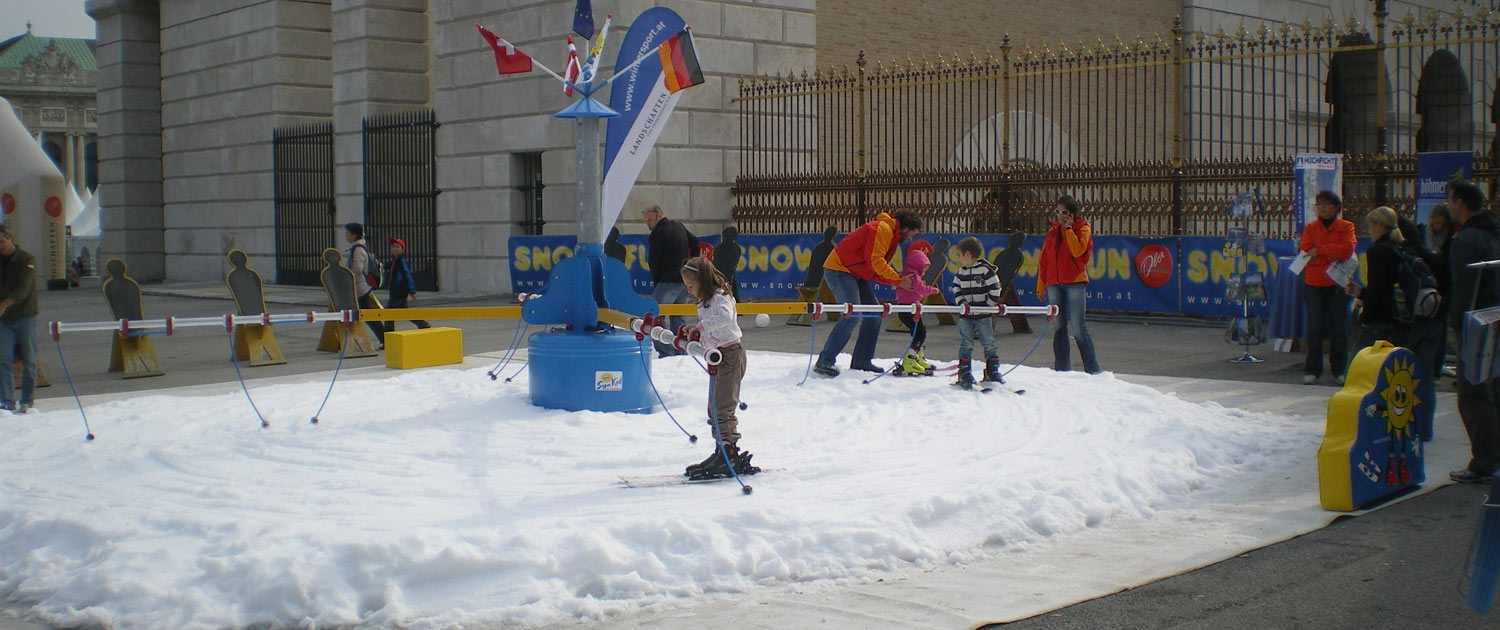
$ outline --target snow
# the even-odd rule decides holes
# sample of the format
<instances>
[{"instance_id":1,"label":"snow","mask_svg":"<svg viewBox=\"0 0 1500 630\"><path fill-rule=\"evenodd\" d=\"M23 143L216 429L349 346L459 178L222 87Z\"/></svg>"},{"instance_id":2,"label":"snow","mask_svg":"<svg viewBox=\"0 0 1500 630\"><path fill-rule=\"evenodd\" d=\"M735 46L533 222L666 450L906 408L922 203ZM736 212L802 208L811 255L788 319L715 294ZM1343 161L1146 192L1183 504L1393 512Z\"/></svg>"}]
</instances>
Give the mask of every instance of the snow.
<instances>
[{"instance_id":1,"label":"snow","mask_svg":"<svg viewBox=\"0 0 1500 630\"><path fill-rule=\"evenodd\" d=\"M741 415L742 446L769 472L745 478L755 493L743 496L734 481L659 488L621 488L616 475L669 475L707 455L706 375L686 357L654 361L655 382L676 419L702 439L692 446L665 414L571 413L530 406L524 371L512 384L490 381L483 368L419 371L337 383L317 425L307 422L328 389L327 380L253 386L250 394L271 425L263 430L243 393L146 395L89 405L86 417L98 439L86 443L77 410L57 409L6 422L0 475L0 598L23 602L30 612L55 625L95 624L116 628L322 627L345 624L411 628L504 627L618 618L783 588L873 582L1005 559L1019 564L1061 540L1133 531L1156 522L1212 519L1199 505L1246 503L1262 497L1261 478L1306 468L1321 436L1322 422L1190 402L1115 378L1020 367L1007 380L1026 394L960 392L940 378L886 378L866 386L854 375L804 380L806 356L751 352Z\"/></svg>"}]
</instances>

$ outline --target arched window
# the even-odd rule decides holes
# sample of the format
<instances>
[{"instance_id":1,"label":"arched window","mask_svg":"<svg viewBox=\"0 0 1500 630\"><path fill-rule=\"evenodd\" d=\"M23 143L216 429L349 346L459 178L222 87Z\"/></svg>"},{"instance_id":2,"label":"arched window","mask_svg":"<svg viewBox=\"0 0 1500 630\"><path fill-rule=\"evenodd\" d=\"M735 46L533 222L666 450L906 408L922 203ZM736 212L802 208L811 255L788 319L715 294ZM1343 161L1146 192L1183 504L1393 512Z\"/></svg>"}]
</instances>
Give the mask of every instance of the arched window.
<instances>
[{"instance_id":1,"label":"arched window","mask_svg":"<svg viewBox=\"0 0 1500 630\"><path fill-rule=\"evenodd\" d=\"M1379 65L1376 50L1365 49L1334 52L1325 89L1325 101L1331 105L1332 113L1326 125L1324 148L1328 153L1371 154L1378 152L1378 139L1376 121L1376 79ZM1373 45L1373 39L1366 33L1355 33L1341 38L1340 47L1351 47Z\"/></svg>"},{"instance_id":2,"label":"arched window","mask_svg":"<svg viewBox=\"0 0 1500 630\"><path fill-rule=\"evenodd\" d=\"M1421 120L1416 139L1416 150L1420 152L1437 151L1472 151L1472 98L1467 78L1457 58L1446 49L1433 53L1424 64L1419 81L1416 99L1416 111Z\"/></svg>"}]
</instances>

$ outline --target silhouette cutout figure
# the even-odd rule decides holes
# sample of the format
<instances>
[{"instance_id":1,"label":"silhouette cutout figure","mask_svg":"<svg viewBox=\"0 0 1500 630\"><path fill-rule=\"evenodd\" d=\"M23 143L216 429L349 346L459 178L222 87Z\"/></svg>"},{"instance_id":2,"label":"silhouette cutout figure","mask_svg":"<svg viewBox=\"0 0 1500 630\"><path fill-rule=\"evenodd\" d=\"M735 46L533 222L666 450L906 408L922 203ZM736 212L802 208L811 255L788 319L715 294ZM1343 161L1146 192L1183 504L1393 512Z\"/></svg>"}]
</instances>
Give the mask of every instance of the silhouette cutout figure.
<instances>
[{"instance_id":1,"label":"silhouette cutout figure","mask_svg":"<svg viewBox=\"0 0 1500 630\"><path fill-rule=\"evenodd\" d=\"M729 283L732 291L732 296L738 302L739 296L735 273L742 254L742 248L737 242L738 229L733 226L726 226L721 233L721 242L713 251L713 265Z\"/></svg>"}]
</instances>

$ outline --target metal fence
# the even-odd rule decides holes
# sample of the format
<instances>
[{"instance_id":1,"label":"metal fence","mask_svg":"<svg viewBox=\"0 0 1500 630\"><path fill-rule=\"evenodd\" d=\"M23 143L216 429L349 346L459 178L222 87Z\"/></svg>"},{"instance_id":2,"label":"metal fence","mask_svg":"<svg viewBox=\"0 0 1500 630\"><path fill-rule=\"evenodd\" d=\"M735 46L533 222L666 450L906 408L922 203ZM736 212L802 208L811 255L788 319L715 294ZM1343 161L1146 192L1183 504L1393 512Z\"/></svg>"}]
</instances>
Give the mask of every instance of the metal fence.
<instances>
[{"instance_id":1,"label":"metal fence","mask_svg":"<svg viewBox=\"0 0 1500 630\"><path fill-rule=\"evenodd\" d=\"M406 256L415 279L417 291L436 291L438 250L436 209L437 185L435 132L439 125L431 109L413 111L365 118L362 123L364 213L367 241L383 261L389 259L384 250L389 237L401 238L406 244Z\"/></svg>"},{"instance_id":2,"label":"metal fence","mask_svg":"<svg viewBox=\"0 0 1500 630\"><path fill-rule=\"evenodd\" d=\"M1476 179L1493 187L1496 180L1496 85L1500 48L1500 16L1491 11L1413 14L1391 21L1383 0L1375 2L1373 31L1357 21L1261 25L1255 29L1186 33L1179 20L1162 36L1016 48L1005 37L996 54L871 61L785 76L742 78L739 97L741 171L736 181L734 217L741 231L764 233L820 232L829 225L848 231L881 210L917 209L933 232L1039 232L1060 194L1078 196L1098 233L1150 236L1223 234L1225 208L1235 194L1259 188L1264 208L1253 227L1270 237L1290 237L1292 161L1297 152L1344 153L1346 216L1355 217L1380 204L1409 212L1413 206L1416 152L1443 150L1475 151Z\"/></svg>"},{"instance_id":3,"label":"metal fence","mask_svg":"<svg viewBox=\"0 0 1500 630\"><path fill-rule=\"evenodd\" d=\"M276 284L319 286L319 274L324 265L321 254L324 248L333 246L335 213L333 166L333 130L331 121L277 129L273 131L273 159Z\"/></svg>"}]
</instances>

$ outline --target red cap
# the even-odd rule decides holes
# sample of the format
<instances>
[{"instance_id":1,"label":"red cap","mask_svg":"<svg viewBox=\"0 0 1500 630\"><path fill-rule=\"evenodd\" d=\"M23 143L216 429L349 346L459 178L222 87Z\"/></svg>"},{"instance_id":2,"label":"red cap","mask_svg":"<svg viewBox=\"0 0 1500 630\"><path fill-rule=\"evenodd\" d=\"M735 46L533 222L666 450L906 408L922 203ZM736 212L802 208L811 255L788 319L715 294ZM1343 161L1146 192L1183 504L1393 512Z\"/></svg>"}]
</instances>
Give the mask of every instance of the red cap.
<instances>
[{"instance_id":1,"label":"red cap","mask_svg":"<svg viewBox=\"0 0 1500 630\"><path fill-rule=\"evenodd\" d=\"M397 238L389 238L389 244L395 244L399 245L404 249L406 248L406 244L403 239Z\"/></svg>"},{"instance_id":2,"label":"red cap","mask_svg":"<svg viewBox=\"0 0 1500 630\"><path fill-rule=\"evenodd\" d=\"M922 239L915 239L908 245L907 250L919 250L927 254L931 254L933 251L933 247L926 241Z\"/></svg>"}]
</instances>

